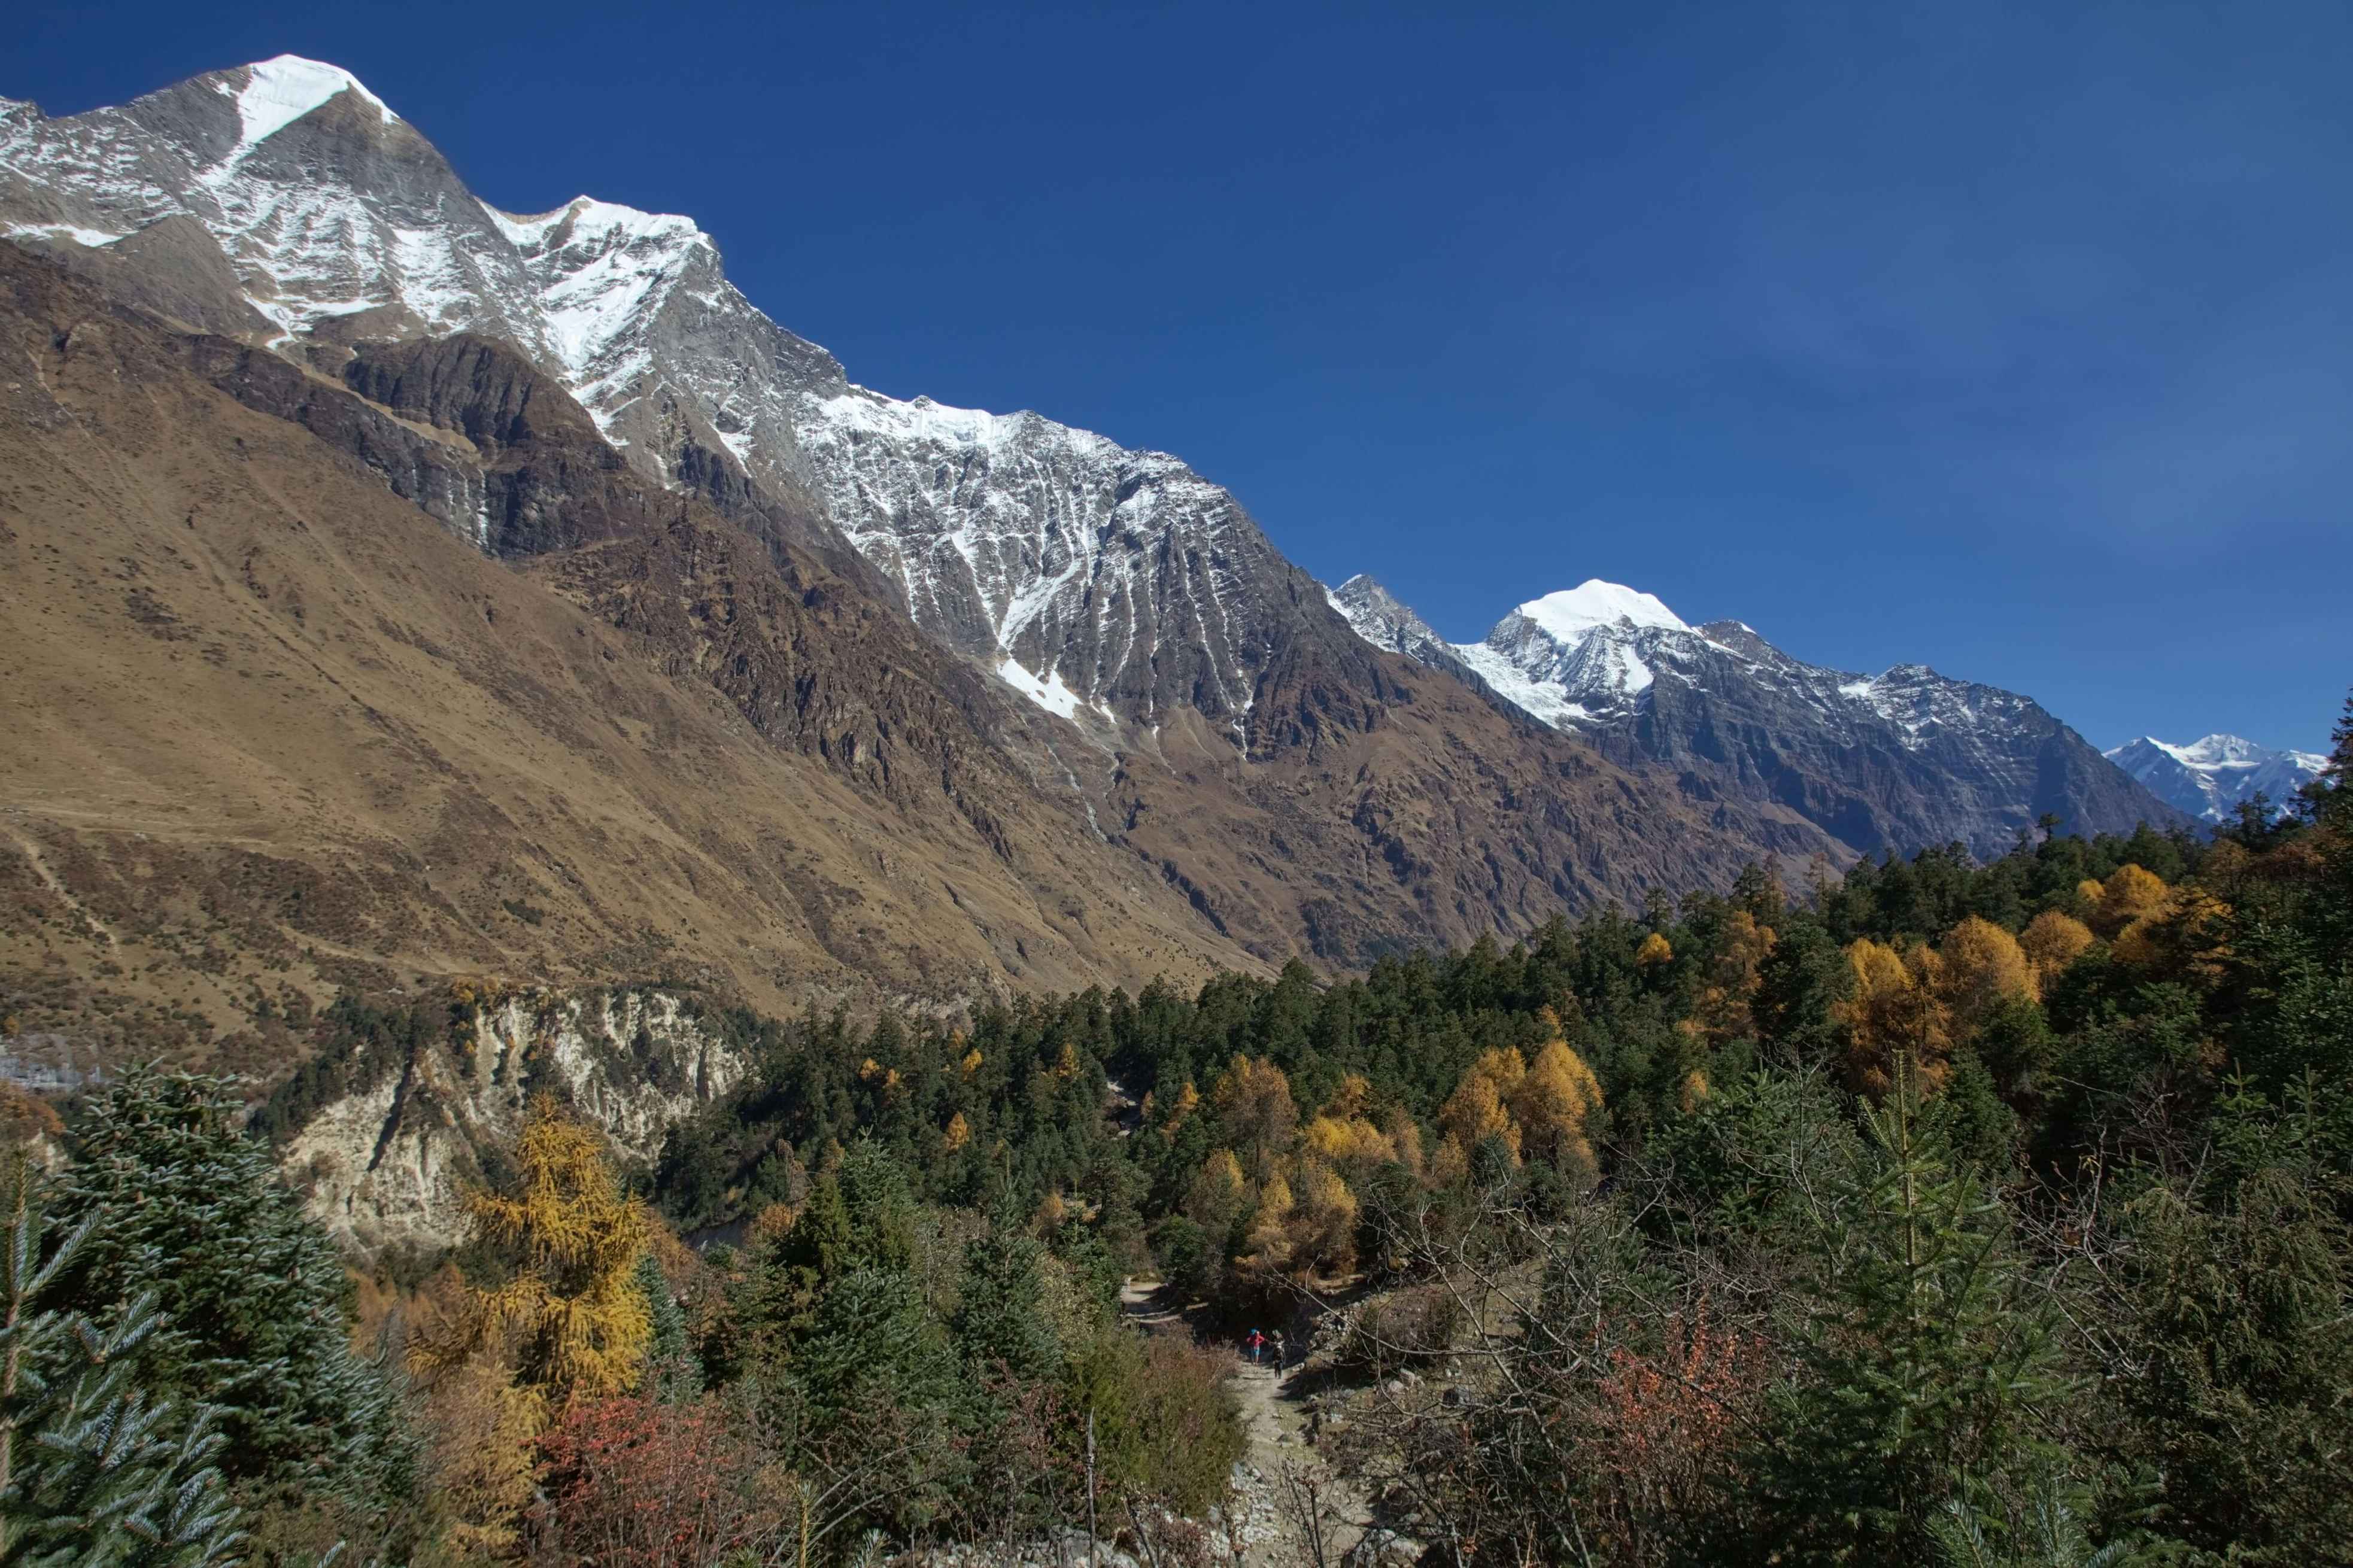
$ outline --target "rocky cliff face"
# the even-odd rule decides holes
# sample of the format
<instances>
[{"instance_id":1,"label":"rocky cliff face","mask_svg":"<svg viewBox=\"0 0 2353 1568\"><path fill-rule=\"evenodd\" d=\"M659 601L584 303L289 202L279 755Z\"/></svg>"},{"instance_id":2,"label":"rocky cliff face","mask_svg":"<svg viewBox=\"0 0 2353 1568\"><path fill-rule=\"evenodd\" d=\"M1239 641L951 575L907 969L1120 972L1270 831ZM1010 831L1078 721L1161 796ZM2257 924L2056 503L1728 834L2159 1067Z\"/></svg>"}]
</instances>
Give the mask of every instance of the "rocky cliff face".
<instances>
[{"instance_id":1,"label":"rocky cliff face","mask_svg":"<svg viewBox=\"0 0 2353 1568\"><path fill-rule=\"evenodd\" d=\"M607 1135L623 1162L651 1162L670 1126L730 1091L746 1069L742 1054L686 997L659 990L565 995L543 993L509 996L477 1008L462 1037L421 1046L400 1060L378 1063L357 1074L348 1092L319 1108L281 1152L280 1166L323 1226L366 1249L406 1245L437 1250L466 1237L465 1194L482 1184L514 1146L531 1096L552 1092Z\"/></svg>"},{"instance_id":2,"label":"rocky cliff face","mask_svg":"<svg viewBox=\"0 0 2353 1568\"><path fill-rule=\"evenodd\" d=\"M1692 789L1788 807L1855 853L1962 842L1980 855L1999 854L2046 814L2072 831L2128 831L2143 820L2165 828L2184 819L2028 697L1944 677L1920 665L1898 665L1874 677L1810 666L1789 657L1739 621L1689 626L1652 595L1598 581L1522 605L1476 645L1449 645L1378 585L1359 577L1335 594L1361 636L1432 666L1464 668L1501 700L1550 726L1578 734L1629 766L1649 762L1675 769Z\"/></svg>"},{"instance_id":3,"label":"rocky cliff face","mask_svg":"<svg viewBox=\"0 0 2353 1568\"><path fill-rule=\"evenodd\" d=\"M29 104L0 100L0 221L12 236L94 271L122 272L123 247L152 247L167 230L186 251L161 268L190 324L256 335L273 350L336 372L353 344L471 334L508 342L571 393L607 440L646 477L723 500L753 491L789 521L783 534L853 575L844 538L897 589L919 626L1060 717L1162 722L1172 708L1192 708L1244 746L1256 684L1280 622L1326 613L1229 496L1163 453L1137 452L1029 414L999 416L888 398L852 384L832 356L777 326L727 282L712 240L692 221L579 197L549 213L519 217L479 202L422 135L345 72L290 57L197 78L122 106L53 121Z\"/></svg>"}]
</instances>

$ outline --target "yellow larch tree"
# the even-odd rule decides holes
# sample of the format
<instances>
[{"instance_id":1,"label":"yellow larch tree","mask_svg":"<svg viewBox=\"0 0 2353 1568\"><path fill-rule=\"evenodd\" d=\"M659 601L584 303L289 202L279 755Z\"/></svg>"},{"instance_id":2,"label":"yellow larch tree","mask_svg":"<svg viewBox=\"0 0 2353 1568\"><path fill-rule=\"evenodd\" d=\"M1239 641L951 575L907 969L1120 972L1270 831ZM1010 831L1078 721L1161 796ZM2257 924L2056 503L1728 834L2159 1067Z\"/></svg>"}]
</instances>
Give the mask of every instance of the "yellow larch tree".
<instances>
[{"instance_id":1,"label":"yellow larch tree","mask_svg":"<svg viewBox=\"0 0 2353 1568\"><path fill-rule=\"evenodd\" d=\"M1350 1073L1344 1076L1338 1088L1321 1114L1342 1121L1369 1118L1372 1108L1372 1090L1368 1080L1363 1074Z\"/></svg>"},{"instance_id":2,"label":"yellow larch tree","mask_svg":"<svg viewBox=\"0 0 2353 1568\"><path fill-rule=\"evenodd\" d=\"M1201 1098L1193 1081L1189 1078L1183 1082L1162 1126L1163 1137L1172 1142L1176 1133L1198 1108Z\"/></svg>"},{"instance_id":3,"label":"yellow larch tree","mask_svg":"<svg viewBox=\"0 0 2353 1568\"><path fill-rule=\"evenodd\" d=\"M1503 1048L1487 1051L1469 1069L1439 1114L1444 1136L1440 1160L1440 1169L1451 1173L1458 1165L1463 1166L1483 1140L1492 1135L1504 1138L1516 1164L1521 1148L1521 1129L1511 1120L1506 1099L1525 1075L1525 1061L1515 1049Z\"/></svg>"},{"instance_id":4,"label":"yellow larch tree","mask_svg":"<svg viewBox=\"0 0 2353 1568\"><path fill-rule=\"evenodd\" d=\"M515 1384L512 1369L495 1353L486 1351L468 1358L433 1381L425 1396L427 1460L433 1492L448 1520L448 1544L480 1559L501 1560L512 1554L520 1541L522 1518L533 1494L533 1442L546 1425L542 1401Z\"/></svg>"},{"instance_id":5,"label":"yellow larch tree","mask_svg":"<svg viewBox=\"0 0 2353 1568\"><path fill-rule=\"evenodd\" d=\"M1761 966L1776 946L1777 935L1771 927L1760 925L1748 910L1736 910L1727 919L1715 955L1709 962L1706 978L1691 1016L1683 1022L1684 1031L1712 1047L1756 1035L1752 1004L1761 984Z\"/></svg>"},{"instance_id":6,"label":"yellow larch tree","mask_svg":"<svg viewBox=\"0 0 2353 1568\"><path fill-rule=\"evenodd\" d=\"M2116 935L2113 949L2118 963L2161 979L2176 980L2206 988L2220 984L2231 955L2232 907L2200 889L2186 886L2171 891L2157 909L2137 918Z\"/></svg>"},{"instance_id":7,"label":"yellow larch tree","mask_svg":"<svg viewBox=\"0 0 2353 1568\"><path fill-rule=\"evenodd\" d=\"M2039 989L2047 991L2056 979L2094 944L2096 939L2086 924L2059 910L2047 910L2032 919L2020 934L2019 944L2035 972Z\"/></svg>"},{"instance_id":8,"label":"yellow larch tree","mask_svg":"<svg viewBox=\"0 0 2353 1568\"><path fill-rule=\"evenodd\" d=\"M1238 1055L1212 1089L1211 1105L1227 1139L1254 1177L1264 1180L1277 1157L1289 1150L1298 1127L1298 1114L1286 1075L1273 1062Z\"/></svg>"},{"instance_id":9,"label":"yellow larch tree","mask_svg":"<svg viewBox=\"0 0 2353 1568\"><path fill-rule=\"evenodd\" d=\"M648 1246L648 1216L617 1184L597 1133L543 1095L533 1100L515 1156L520 1174L517 1196L479 1191L470 1196L469 1208L478 1237L511 1251L519 1259L512 1278L495 1288L470 1291L438 1331L420 1336L414 1354L427 1372L455 1370L485 1346L510 1344L516 1383L552 1414L575 1400L604 1397L633 1388L644 1366L650 1333L649 1305L636 1280L637 1265Z\"/></svg>"},{"instance_id":10,"label":"yellow larch tree","mask_svg":"<svg viewBox=\"0 0 2353 1568\"><path fill-rule=\"evenodd\" d=\"M1269 1177L1259 1192L1257 1205L1245 1237L1245 1254L1241 1260L1246 1268L1263 1275L1280 1274L1289 1268L1291 1258L1289 1229L1294 1204L1292 1187L1279 1171Z\"/></svg>"},{"instance_id":11,"label":"yellow larch tree","mask_svg":"<svg viewBox=\"0 0 2353 1568\"><path fill-rule=\"evenodd\" d=\"M1296 1273L1317 1272L1327 1276L1345 1274L1355 1268L1356 1230L1359 1210L1356 1198L1339 1173L1318 1160L1302 1161L1293 1190L1293 1200L1287 1225L1288 1267Z\"/></svg>"},{"instance_id":12,"label":"yellow larch tree","mask_svg":"<svg viewBox=\"0 0 2353 1568\"><path fill-rule=\"evenodd\" d=\"M1232 1151L1221 1148L1212 1152L1189 1184L1181 1207L1186 1215L1216 1237L1222 1237L1247 1203L1250 1188L1240 1161Z\"/></svg>"},{"instance_id":13,"label":"yellow larch tree","mask_svg":"<svg viewBox=\"0 0 2353 1568\"><path fill-rule=\"evenodd\" d=\"M1945 938L1938 950L1942 965L1936 998L1947 1010L1956 1037L1970 1036L2008 1002L2040 1000L2037 973L2019 941L2000 926L1972 915L1960 921Z\"/></svg>"},{"instance_id":14,"label":"yellow larch tree","mask_svg":"<svg viewBox=\"0 0 2353 1568\"><path fill-rule=\"evenodd\" d=\"M1302 1148L1315 1158L1335 1165L1345 1166L1381 1163L1394 1157L1391 1144L1377 1127L1360 1115L1343 1120L1326 1113L1312 1120L1302 1133Z\"/></svg>"},{"instance_id":15,"label":"yellow larch tree","mask_svg":"<svg viewBox=\"0 0 2353 1568\"><path fill-rule=\"evenodd\" d=\"M1646 971L1672 962L1674 955L1672 946L1662 933L1653 931L1647 934L1636 951L1635 961L1638 968Z\"/></svg>"},{"instance_id":16,"label":"yellow larch tree","mask_svg":"<svg viewBox=\"0 0 2353 1568\"><path fill-rule=\"evenodd\" d=\"M1936 997L1943 966L1934 951L1920 945L1905 953L1865 937L1850 945L1846 954L1855 982L1852 994L1834 1007L1834 1015L1849 1031L1849 1077L1854 1089L1876 1100L1894 1086L1898 1057L1910 1058L1914 1085L1926 1093L1940 1088L1949 1070L1950 1031L1946 1009Z\"/></svg>"},{"instance_id":17,"label":"yellow larch tree","mask_svg":"<svg viewBox=\"0 0 2353 1568\"><path fill-rule=\"evenodd\" d=\"M2165 904L2168 889L2162 879L2137 864L2128 864L2118 868L2101 886L2089 922L2095 933L2111 939L2137 920L2158 913Z\"/></svg>"},{"instance_id":18,"label":"yellow larch tree","mask_svg":"<svg viewBox=\"0 0 2353 1568\"><path fill-rule=\"evenodd\" d=\"M1390 1110L1384 1131L1393 1158L1418 1178L1425 1173L1425 1160L1421 1128L1410 1114L1400 1107Z\"/></svg>"},{"instance_id":19,"label":"yellow larch tree","mask_svg":"<svg viewBox=\"0 0 2353 1568\"><path fill-rule=\"evenodd\" d=\"M1525 1155L1580 1174L1591 1175L1597 1169L1588 1130L1589 1121L1603 1108L1600 1084L1586 1062L1560 1038L1546 1043L1514 1088L1509 1109L1521 1131L1521 1149Z\"/></svg>"}]
</instances>

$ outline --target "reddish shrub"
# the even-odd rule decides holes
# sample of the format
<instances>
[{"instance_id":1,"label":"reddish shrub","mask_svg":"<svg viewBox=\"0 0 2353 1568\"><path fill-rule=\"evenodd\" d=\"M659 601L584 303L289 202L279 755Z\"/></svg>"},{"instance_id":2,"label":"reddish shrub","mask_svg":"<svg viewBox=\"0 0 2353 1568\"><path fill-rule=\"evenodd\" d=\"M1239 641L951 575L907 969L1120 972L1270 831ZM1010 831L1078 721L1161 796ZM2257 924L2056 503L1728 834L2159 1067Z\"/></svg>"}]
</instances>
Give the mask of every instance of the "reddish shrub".
<instances>
[{"instance_id":1,"label":"reddish shrub","mask_svg":"<svg viewBox=\"0 0 2353 1568\"><path fill-rule=\"evenodd\" d=\"M545 1563L595 1563L599 1568L700 1568L733 1552L759 1549L780 1539L793 1518L794 1486L737 1426L714 1397L691 1405L669 1405L629 1395L574 1406L540 1439L543 1501L534 1511L534 1560Z\"/></svg>"}]
</instances>

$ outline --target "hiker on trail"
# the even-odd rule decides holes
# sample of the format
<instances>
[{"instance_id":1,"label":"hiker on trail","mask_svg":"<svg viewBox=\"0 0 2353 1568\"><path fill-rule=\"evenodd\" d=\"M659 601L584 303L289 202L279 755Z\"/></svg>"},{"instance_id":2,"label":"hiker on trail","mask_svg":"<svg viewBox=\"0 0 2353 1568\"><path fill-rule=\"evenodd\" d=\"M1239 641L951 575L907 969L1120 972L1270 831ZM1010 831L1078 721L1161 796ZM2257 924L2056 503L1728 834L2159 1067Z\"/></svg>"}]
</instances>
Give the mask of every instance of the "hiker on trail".
<instances>
[{"instance_id":1,"label":"hiker on trail","mask_svg":"<svg viewBox=\"0 0 2353 1568\"><path fill-rule=\"evenodd\" d=\"M1266 1340L1261 1331L1252 1328L1244 1342L1250 1361L1253 1365L1259 1364Z\"/></svg>"},{"instance_id":2,"label":"hiker on trail","mask_svg":"<svg viewBox=\"0 0 2353 1568\"><path fill-rule=\"evenodd\" d=\"M1288 1346L1286 1332L1278 1329L1272 1336L1273 1364L1279 1374L1288 1365Z\"/></svg>"}]
</instances>

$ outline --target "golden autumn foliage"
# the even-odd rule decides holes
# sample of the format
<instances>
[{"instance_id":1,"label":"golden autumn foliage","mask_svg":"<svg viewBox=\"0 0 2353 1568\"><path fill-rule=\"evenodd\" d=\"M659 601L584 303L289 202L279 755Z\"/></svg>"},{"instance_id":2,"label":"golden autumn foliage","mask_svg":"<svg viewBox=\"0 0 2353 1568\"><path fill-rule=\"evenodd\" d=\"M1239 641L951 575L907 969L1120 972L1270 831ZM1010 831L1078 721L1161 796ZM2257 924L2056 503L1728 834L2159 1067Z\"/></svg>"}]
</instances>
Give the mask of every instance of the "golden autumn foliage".
<instances>
[{"instance_id":1,"label":"golden autumn foliage","mask_svg":"<svg viewBox=\"0 0 2353 1568\"><path fill-rule=\"evenodd\" d=\"M1385 1161L1394 1156L1390 1141L1369 1121L1359 1115L1342 1119L1326 1113L1311 1120L1302 1135L1302 1146L1311 1156L1338 1165Z\"/></svg>"},{"instance_id":2,"label":"golden autumn foliage","mask_svg":"<svg viewBox=\"0 0 2353 1568\"><path fill-rule=\"evenodd\" d=\"M968 1144L971 1136L969 1123L962 1112L958 1111L953 1114L943 1133L944 1148L950 1152L961 1151Z\"/></svg>"},{"instance_id":3,"label":"golden autumn foliage","mask_svg":"<svg viewBox=\"0 0 2353 1568\"><path fill-rule=\"evenodd\" d=\"M2045 990L2096 942L2087 925L2058 910L2049 910L2036 916L2019 935L2018 942L2036 973L2039 989Z\"/></svg>"},{"instance_id":4,"label":"golden autumn foliage","mask_svg":"<svg viewBox=\"0 0 2353 1568\"><path fill-rule=\"evenodd\" d=\"M47 1146L63 1136L64 1123L54 1108L45 1100L14 1084L0 1083L0 1147Z\"/></svg>"},{"instance_id":5,"label":"golden autumn foliage","mask_svg":"<svg viewBox=\"0 0 2353 1568\"><path fill-rule=\"evenodd\" d=\"M1232 1151L1221 1148L1211 1152L1188 1185L1182 1207L1184 1214L1211 1234L1222 1236L1248 1202L1249 1186L1241 1164Z\"/></svg>"},{"instance_id":6,"label":"golden autumn foliage","mask_svg":"<svg viewBox=\"0 0 2353 1568\"><path fill-rule=\"evenodd\" d=\"M1319 1161L1303 1161L1293 1193L1293 1205L1285 1229L1287 1247L1284 1268L1297 1273L1342 1274L1354 1268L1356 1261L1356 1234L1360 1209L1354 1195L1339 1173Z\"/></svg>"},{"instance_id":7,"label":"golden autumn foliage","mask_svg":"<svg viewBox=\"0 0 2353 1568\"><path fill-rule=\"evenodd\" d=\"M745 1251L756 1252L787 1234L797 1218L797 1211L785 1203L772 1203L761 1208L747 1224L744 1242Z\"/></svg>"},{"instance_id":8,"label":"golden autumn foliage","mask_svg":"<svg viewBox=\"0 0 2353 1568\"><path fill-rule=\"evenodd\" d=\"M1472 1067L1440 1110L1439 1120L1448 1143L1453 1146L1463 1162L1490 1135L1504 1139L1517 1163L1522 1137L1506 1107L1505 1095L1515 1089L1525 1073L1525 1064L1517 1051L1506 1048L1487 1051ZM1451 1170L1453 1160L1444 1162Z\"/></svg>"},{"instance_id":9,"label":"golden autumn foliage","mask_svg":"<svg viewBox=\"0 0 2353 1568\"><path fill-rule=\"evenodd\" d=\"M1947 1011L1938 998L1944 966L1935 952L1922 945L1905 953L1865 937L1850 945L1846 953L1854 982L1852 994L1834 1008L1834 1015L1849 1031L1849 1077L1853 1089L1875 1100L1883 1097L1894 1082L1898 1056L1910 1058L1915 1084L1926 1093L1941 1087L1949 1071L1950 1029Z\"/></svg>"},{"instance_id":10,"label":"golden autumn foliage","mask_svg":"<svg viewBox=\"0 0 2353 1568\"><path fill-rule=\"evenodd\" d=\"M1343 1121L1369 1117L1372 1107L1372 1092L1368 1079L1362 1074L1351 1073L1344 1076L1338 1089L1324 1110L1324 1115Z\"/></svg>"},{"instance_id":11,"label":"golden autumn foliage","mask_svg":"<svg viewBox=\"0 0 2353 1568\"><path fill-rule=\"evenodd\" d=\"M2111 939L2137 920L2158 913L2164 908L2168 893L2167 886L2158 877L2134 863L2118 868L2101 886L2089 923L2097 934Z\"/></svg>"},{"instance_id":12,"label":"golden autumn foliage","mask_svg":"<svg viewBox=\"0 0 2353 1568\"><path fill-rule=\"evenodd\" d=\"M2186 887L2169 893L2159 908L2137 919L2116 936L2113 952L2118 963L2158 977L2209 987L2221 981L2231 952L2230 943L2232 911L2229 906L2202 889Z\"/></svg>"},{"instance_id":13,"label":"golden autumn foliage","mask_svg":"<svg viewBox=\"0 0 2353 1568\"><path fill-rule=\"evenodd\" d=\"M971 1049L961 1058L959 1066L962 1075L968 1079L979 1070L984 1064L983 1053L976 1047Z\"/></svg>"},{"instance_id":14,"label":"golden autumn foliage","mask_svg":"<svg viewBox=\"0 0 2353 1568\"><path fill-rule=\"evenodd\" d=\"M1937 998L1948 1015L1951 1028L1957 1038L1970 1036L2007 1003L2040 1000L2038 977L2020 942L2002 928L1973 915L1958 923L1938 947L1941 972L1937 977Z\"/></svg>"},{"instance_id":15,"label":"golden autumn foliage","mask_svg":"<svg viewBox=\"0 0 2353 1568\"><path fill-rule=\"evenodd\" d=\"M486 1349L464 1360L434 1383L424 1403L429 1442L425 1460L432 1489L448 1520L448 1544L470 1556L497 1559L512 1553L520 1541L522 1514L533 1500L534 1466L532 1444L545 1424L543 1404L530 1392L516 1386L511 1371L496 1353Z\"/></svg>"},{"instance_id":16,"label":"golden autumn foliage","mask_svg":"<svg viewBox=\"0 0 2353 1568\"><path fill-rule=\"evenodd\" d=\"M1760 925L1747 910L1737 910L1729 916L1692 1015L1681 1024L1684 1032L1715 1046L1756 1034L1752 1004L1761 984L1761 966L1775 947L1778 936L1770 927Z\"/></svg>"},{"instance_id":17,"label":"golden autumn foliage","mask_svg":"<svg viewBox=\"0 0 2353 1568\"><path fill-rule=\"evenodd\" d=\"M1257 1205L1245 1237L1244 1266L1266 1275L1282 1271L1288 1264L1290 1252L1288 1228L1293 1216L1293 1196L1289 1182L1279 1173L1271 1176L1259 1192Z\"/></svg>"},{"instance_id":18,"label":"golden autumn foliage","mask_svg":"<svg viewBox=\"0 0 2353 1568\"><path fill-rule=\"evenodd\" d=\"M1686 1074L1679 1087L1677 1106L1685 1114L1690 1114L1707 1100L1712 1091L1712 1086L1704 1071L1695 1068Z\"/></svg>"},{"instance_id":19,"label":"golden autumn foliage","mask_svg":"<svg viewBox=\"0 0 2353 1568\"><path fill-rule=\"evenodd\" d=\"M1403 1109L1396 1109L1390 1112L1385 1132L1395 1159L1417 1178L1425 1173L1425 1159L1420 1125Z\"/></svg>"},{"instance_id":20,"label":"golden autumn foliage","mask_svg":"<svg viewBox=\"0 0 2353 1568\"><path fill-rule=\"evenodd\" d=\"M1519 1149L1529 1158L1541 1159L1560 1168L1591 1175L1597 1169L1588 1130L1589 1121L1603 1107L1599 1082L1586 1062L1563 1041L1556 1038L1544 1046L1512 1089L1510 1110L1520 1131Z\"/></svg>"},{"instance_id":21,"label":"golden autumn foliage","mask_svg":"<svg viewBox=\"0 0 2353 1568\"><path fill-rule=\"evenodd\" d=\"M1288 1149L1298 1128L1298 1114L1286 1075L1270 1060L1237 1056L1213 1089L1210 1103L1229 1140L1252 1174L1263 1179L1275 1157Z\"/></svg>"},{"instance_id":22,"label":"golden autumn foliage","mask_svg":"<svg viewBox=\"0 0 2353 1568\"><path fill-rule=\"evenodd\" d=\"M1662 933L1652 931L1647 935L1637 950L1635 961L1639 968L1646 970L1672 962L1674 956L1673 950Z\"/></svg>"},{"instance_id":23,"label":"golden autumn foliage","mask_svg":"<svg viewBox=\"0 0 2353 1568\"><path fill-rule=\"evenodd\" d=\"M647 1247L649 1229L645 1212L618 1187L597 1134L543 1095L533 1101L516 1154L520 1176L518 1196L482 1192L471 1194L468 1205L479 1237L515 1253L519 1260L512 1279L491 1289L468 1291L440 1331L421 1336L415 1353L426 1372L450 1372L486 1347L511 1343L517 1383L551 1409L625 1392L634 1385L644 1364L650 1331L648 1304L635 1279L636 1266Z\"/></svg>"},{"instance_id":24,"label":"golden autumn foliage","mask_svg":"<svg viewBox=\"0 0 2353 1568\"><path fill-rule=\"evenodd\" d=\"M1035 1216L1037 1226L1042 1231L1051 1231L1059 1228L1069 1217L1069 1207L1059 1192L1050 1191L1041 1202Z\"/></svg>"},{"instance_id":25,"label":"golden autumn foliage","mask_svg":"<svg viewBox=\"0 0 2353 1568\"><path fill-rule=\"evenodd\" d=\"M1192 1080L1188 1078L1183 1083L1162 1127L1164 1136L1173 1141L1175 1133L1198 1108L1201 1097Z\"/></svg>"}]
</instances>

